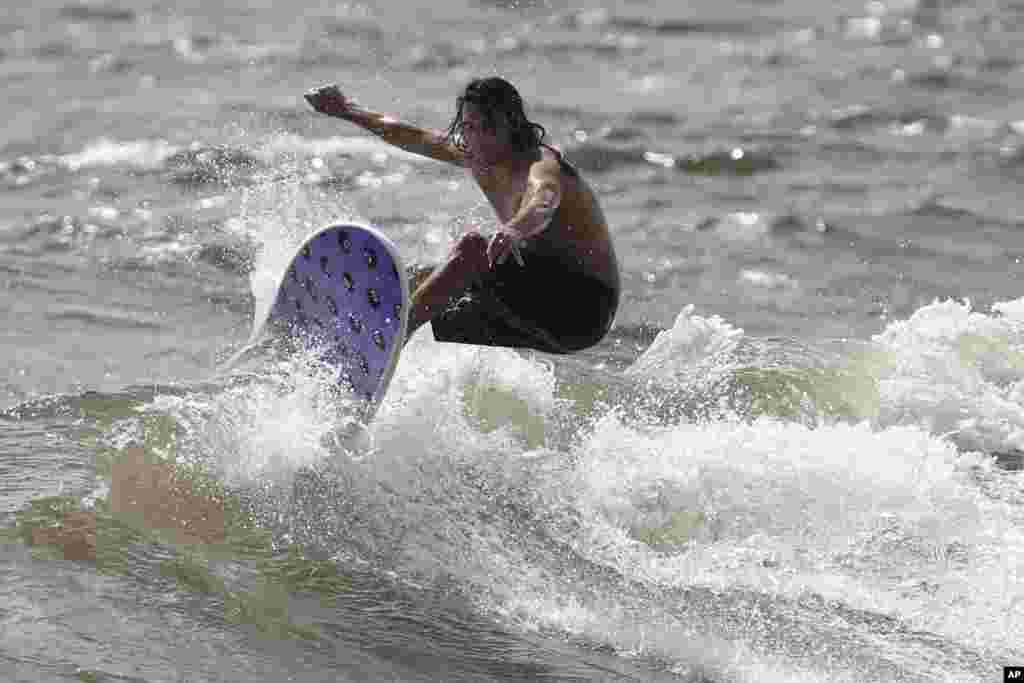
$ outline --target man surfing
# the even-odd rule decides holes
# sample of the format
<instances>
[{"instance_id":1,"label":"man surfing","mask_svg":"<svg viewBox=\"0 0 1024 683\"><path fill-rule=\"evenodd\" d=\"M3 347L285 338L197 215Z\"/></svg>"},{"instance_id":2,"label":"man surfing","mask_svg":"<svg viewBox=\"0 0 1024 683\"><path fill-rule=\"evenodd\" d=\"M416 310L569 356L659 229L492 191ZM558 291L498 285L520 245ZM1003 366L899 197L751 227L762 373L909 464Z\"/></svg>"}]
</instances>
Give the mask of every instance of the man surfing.
<instances>
[{"instance_id":1,"label":"man surfing","mask_svg":"<svg viewBox=\"0 0 1024 683\"><path fill-rule=\"evenodd\" d=\"M457 99L456 113L446 132L424 129L363 108L344 95L336 85L319 86L304 95L316 111L354 123L400 149L467 168L495 211L500 227L489 241L474 230L462 236L445 263L432 271L415 287L408 324L409 336L423 323L430 321L436 341L527 348L554 353L571 353L596 345L609 331L620 299L619 270L607 223L592 188L558 150L543 143L545 129L527 119L520 95L511 84L498 77L472 80Z\"/></svg>"}]
</instances>

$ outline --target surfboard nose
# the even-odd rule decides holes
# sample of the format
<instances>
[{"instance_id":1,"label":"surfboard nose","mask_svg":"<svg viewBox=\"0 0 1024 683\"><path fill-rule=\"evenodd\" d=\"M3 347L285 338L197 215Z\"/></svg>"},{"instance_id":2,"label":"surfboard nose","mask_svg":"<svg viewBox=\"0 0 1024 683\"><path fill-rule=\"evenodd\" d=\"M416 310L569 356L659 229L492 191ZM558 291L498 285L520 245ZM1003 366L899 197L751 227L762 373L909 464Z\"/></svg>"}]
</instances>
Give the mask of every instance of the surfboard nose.
<instances>
[{"instance_id":1,"label":"surfboard nose","mask_svg":"<svg viewBox=\"0 0 1024 683\"><path fill-rule=\"evenodd\" d=\"M365 403L368 415L372 415L386 390L405 341L406 323L404 313L409 307L409 282L399 274L407 272L397 248L388 237L371 226L341 222L319 231L301 245L290 262L268 315L257 327L268 327L288 335L303 346L315 350L321 359L337 369L338 381Z\"/></svg>"}]
</instances>

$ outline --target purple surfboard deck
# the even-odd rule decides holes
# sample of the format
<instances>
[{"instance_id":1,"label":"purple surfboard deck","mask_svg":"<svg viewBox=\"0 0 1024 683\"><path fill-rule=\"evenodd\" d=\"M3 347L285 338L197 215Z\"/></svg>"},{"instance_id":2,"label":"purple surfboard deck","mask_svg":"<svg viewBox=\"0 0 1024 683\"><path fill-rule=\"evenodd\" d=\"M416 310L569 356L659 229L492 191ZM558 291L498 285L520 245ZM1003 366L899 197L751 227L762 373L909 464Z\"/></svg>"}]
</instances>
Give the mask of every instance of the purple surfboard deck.
<instances>
[{"instance_id":1,"label":"purple surfboard deck","mask_svg":"<svg viewBox=\"0 0 1024 683\"><path fill-rule=\"evenodd\" d=\"M317 351L322 359L338 371L338 381L350 389L356 398L365 402L364 417L369 421L386 391L405 340L407 312L410 296L403 263L394 243L384 234L369 226L351 223L339 223L317 232L298 249L279 284L277 294L263 327L275 333L283 333Z\"/></svg>"}]
</instances>

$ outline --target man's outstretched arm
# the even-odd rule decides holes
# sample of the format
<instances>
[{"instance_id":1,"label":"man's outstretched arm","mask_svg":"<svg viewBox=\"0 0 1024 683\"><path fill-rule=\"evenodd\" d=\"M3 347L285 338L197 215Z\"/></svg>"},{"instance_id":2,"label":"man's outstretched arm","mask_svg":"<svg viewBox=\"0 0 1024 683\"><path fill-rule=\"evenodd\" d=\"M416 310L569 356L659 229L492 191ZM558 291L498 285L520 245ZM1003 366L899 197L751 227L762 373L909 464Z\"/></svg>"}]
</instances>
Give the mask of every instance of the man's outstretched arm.
<instances>
[{"instance_id":1,"label":"man's outstretched arm","mask_svg":"<svg viewBox=\"0 0 1024 683\"><path fill-rule=\"evenodd\" d=\"M304 96L308 103L318 112L348 121L357 125L376 135L386 142L403 150L437 160L458 165L464 165L465 155L462 150L448 142L444 133L434 130L429 130L403 122L391 116L368 110L355 103L341 92L337 85L332 84L315 88L307 92Z\"/></svg>"}]
</instances>

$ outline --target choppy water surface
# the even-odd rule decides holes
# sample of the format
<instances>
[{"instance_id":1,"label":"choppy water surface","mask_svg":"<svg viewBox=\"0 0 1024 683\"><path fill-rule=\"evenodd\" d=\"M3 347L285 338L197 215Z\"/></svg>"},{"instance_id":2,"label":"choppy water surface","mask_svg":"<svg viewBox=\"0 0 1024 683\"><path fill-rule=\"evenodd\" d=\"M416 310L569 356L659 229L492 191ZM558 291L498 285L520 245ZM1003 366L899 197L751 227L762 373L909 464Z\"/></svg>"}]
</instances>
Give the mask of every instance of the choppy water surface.
<instances>
[{"instance_id":1,"label":"choppy water surface","mask_svg":"<svg viewBox=\"0 0 1024 683\"><path fill-rule=\"evenodd\" d=\"M46 2L3 14L0 34L5 123L0 132L0 304L5 316L0 383L0 574L0 679L16 681L617 680L748 681L991 681L1024 658L1024 238L1019 187L1024 167L1024 7L1006 2L477 2L336 3ZM458 90L473 75L504 74L522 90L531 114L600 191L623 267L624 301L611 336L597 348L570 358L435 343L425 329L407 347L377 419L356 442L333 437L339 413L319 369L301 359L264 358L226 371L296 243L338 217L371 221L397 240L408 261L437 261L465 229L495 227L484 198L457 170L390 149L352 127L310 113L300 93L332 80L367 106L443 128Z\"/></svg>"}]
</instances>

